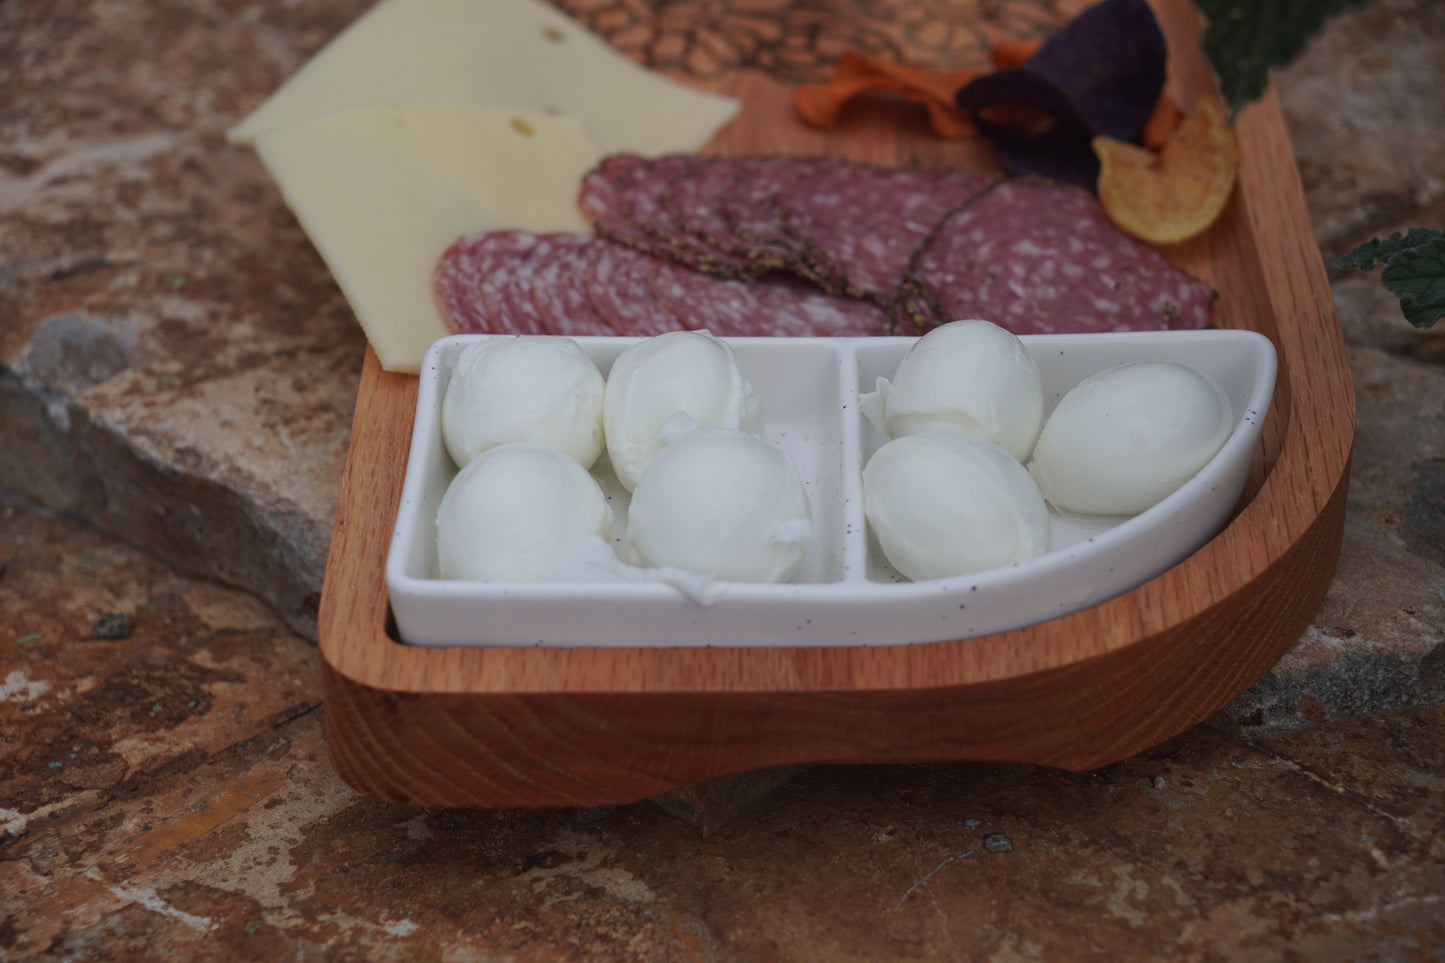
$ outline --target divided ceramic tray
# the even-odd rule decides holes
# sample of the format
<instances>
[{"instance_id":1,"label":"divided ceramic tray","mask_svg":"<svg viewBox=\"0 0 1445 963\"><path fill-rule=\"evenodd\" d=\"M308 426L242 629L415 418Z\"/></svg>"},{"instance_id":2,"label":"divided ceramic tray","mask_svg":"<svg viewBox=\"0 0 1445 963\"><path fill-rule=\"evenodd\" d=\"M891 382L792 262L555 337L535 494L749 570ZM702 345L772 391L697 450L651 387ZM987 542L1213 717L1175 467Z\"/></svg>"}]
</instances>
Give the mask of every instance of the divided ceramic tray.
<instances>
[{"instance_id":1,"label":"divided ceramic tray","mask_svg":"<svg viewBox=\"0 0 1445 963\"><path fill-rule=\"evenodd\" d=\"M913 583L896 573L863 520L862 467L886 439L861 413L857 397L893 372L914 338L725 338L760 395L767 442L790 455L809 499L813 524L799 571L784 584L712 582L678 585L659 578L623 580L587 569L585 581L474 582L443 579L438 572L436 515L443 494L457 471L442 439L441 406L460 353L486 336L456 336L435 343L423 361L409 462L387 565L386 585L401 639L431 645L696 646L903 644L963 638L1011 629L1086 608L1136 586L1190 555L1224 526L1247 480L1275 381L1275 353L1267 337L1247 330L1209 330L1025 337L1022 341L1040 370L1047 413L1081 379L1130 362L1171 361L1189 364L1218 381L1229 401L1234 426L1223 447L1199 473L1162 502L1133 517L1073 515L1050 510L1051 550L1037 558L964 576ZM613 510L612 543L622 545L629 496L603 462L594 469ZM575 338L605 376L619 353L643 338Z\"/></svg>"},{"instance_id":2,"label":"divided ceramic tray","mask_svg":"<svg viewBox=\"0 0 1445 963\"><path fill-rule=\"evenodd\" d=\"M320 640L329 752L342 778L371 797L414 805L487 806L595 805L628 802L729 772L787 764L833 762L1010 761L1086 770L1157 745L1219 710L1262 675L1296 642L1324 598L1340 551L1354 403L1345 352L1278 106L1271 96L1239 113L1240 182L1220 221L1200 238L1168 249L1166 256L1217 288L1216 326L1259 333L1272 344L1277 365L1273 395L1246 478L1219 531L1181 561L1103 601L1017 627L954 625L942 640L921 642L890 619L868 624L873 607L859 602L839 625L867 625L867 645L826 631L800 645L765 636L709 645L628 644L618 613L598 614L594 645L418 645L403 641L386 582L386 563L402 500L421 384L418 377L384 372L367 353L321 603ZM993 168L984 147L934 138L922 121L900 120L896 105L861 104L843 130L819 132L797 123L789 108L790 79L748 67L714 66L683 79L742 98L745 110L707 149L715 153L834 153L876 163ZM1173 50L1170 82L1181 103L1208 82L1190 4L1161 0L1155 5ZM858 593L910 588L863 579Z\"/></svg>"}]
</instances>

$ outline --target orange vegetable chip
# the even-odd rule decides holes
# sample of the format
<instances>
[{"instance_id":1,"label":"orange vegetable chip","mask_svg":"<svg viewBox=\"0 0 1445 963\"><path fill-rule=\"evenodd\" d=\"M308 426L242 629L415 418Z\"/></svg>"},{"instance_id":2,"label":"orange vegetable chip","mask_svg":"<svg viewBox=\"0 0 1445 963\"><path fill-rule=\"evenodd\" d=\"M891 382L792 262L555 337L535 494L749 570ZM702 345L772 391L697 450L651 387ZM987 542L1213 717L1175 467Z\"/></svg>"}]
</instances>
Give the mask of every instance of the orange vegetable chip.
<instances>
[{"instance_id":1,"label":"orange vegetable chip","mask_svg":"<svg viewBox=\"0 0 1445 963\"><path fill-rule=\"evenodd\" d=\"M800 116L811 125L822 128L833 128L839 124L843 106L855 97L867 92L887 92L921 104L926 108L934 133L944 137L959 137L973 134L974 128L966 114L954 105L953 92L979 74L978 70L920 68L851 50L841 56L831 77L826 82L803 84L793 90L793 104Z\"/></svg>"},{"instance_id":2,"label":"orange vegetable chip","mask_svg":"<svg viewBox=\"0 0 1445 963\"><path fill-rule=\"evenodd\" d=\"M1091 145L1101 164L1096 192L1108 216L1122 230L1150 243L1175 243L1199 234L1215 221L1231 193L1237 170L1237 145L1222 106L1213 97L1201 96L1192 111L1183 119L1157 154L1140 147L1106 137L1095 137Z\"/></svg>"}]
</instances>

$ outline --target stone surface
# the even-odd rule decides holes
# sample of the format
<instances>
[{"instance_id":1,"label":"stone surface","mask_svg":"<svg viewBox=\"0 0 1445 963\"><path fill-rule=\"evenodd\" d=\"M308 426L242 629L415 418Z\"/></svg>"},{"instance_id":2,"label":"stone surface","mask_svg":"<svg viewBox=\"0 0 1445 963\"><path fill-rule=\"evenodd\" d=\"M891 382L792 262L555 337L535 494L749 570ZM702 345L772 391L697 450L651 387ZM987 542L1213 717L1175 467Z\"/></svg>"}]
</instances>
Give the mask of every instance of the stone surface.
<instances>
[{"instance_id":1,"label":"stone surface","mask_svg":"<svg viewBox=\"0 0 1445 963\"><path fill-rule=\"evenodd\" d=\"M415 960L534 961L817 960L1428 960L1445 942L1445 708L1417 709L1250 735L1223 715L1151 752L1088 774L996 765L810 767L709 836L647 803L599 810L481 811L410 809L367 801L339 781L326 762L313 648L249 595L189 578L78 523L10 508L0 508L0 960ZM95 638L96 623L110 612L132 619L124 638Z\"/></svg>"},{"instance_id":2,"label":"stone surface","mask_svg":"<svg viewBox=\"0 0 1445 963\"><path fill-rule=\"evenodd\" d=\"M0 4L0 62L8 67L0 103L0 365L0 420L7 440L0 461L0 487L77 515L184 568L252 591L282 612L299 631L312 633L364 342L344 299L254 156L224 143L224 131L364 5L332 2L322 16L254 7L238 16L224 4L28 1Z\"/></svg>"},{"instance_id":3,"label":"stone surface","mask_svg":"<svg viewBox=\"0 0 1445 963\"><path fill-rule=\"evenodd\" d=\"M1445 164L1441 163L1441 118L1445 116L1445 61L1439 54L1445 39L1445 6L1430 0L1374 0L1362 8L1330 20L1304 53L1277 77L1281 103L1299 165L1316 234L1329 263L1368 235L1400 225L1440 228L1445 210Z\"/></svg>"},{"instance_id":4,"label":"stone surface","mask_svg":"<svg viewBox=\"0 0 1445 963\"><path fill-rule=\"evenodd\" d=\"M1326 600L1298 644L1261 680L1231 706L1228 712L1246 726L1289 725L1445 700L1445 402L1445 367L1357 343L1351 351L1351 373L1356 392L1358 427L1352 462L1345 531L1340 562ZM1373 324L1384 326L1392 308L1399 326L1412 330L1387 294L1388 305L1377 303Z\"/></svg>"}]
</instances>

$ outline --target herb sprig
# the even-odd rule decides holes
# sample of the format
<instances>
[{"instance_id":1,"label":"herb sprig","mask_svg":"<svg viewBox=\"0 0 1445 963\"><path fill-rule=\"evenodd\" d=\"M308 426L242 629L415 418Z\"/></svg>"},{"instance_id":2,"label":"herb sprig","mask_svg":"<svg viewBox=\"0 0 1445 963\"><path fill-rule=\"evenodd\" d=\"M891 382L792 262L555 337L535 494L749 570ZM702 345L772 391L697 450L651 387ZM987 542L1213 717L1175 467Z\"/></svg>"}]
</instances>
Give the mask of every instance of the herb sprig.
<instances>
[{"instance_id":1,"label":"herb sprig","mask_svg":"<svg viewBox=\"0 0 1445 963\"><path fill-rule=\"evenodd\" d=\"M1398 298L1406 319L1417 328L1428 328L1445 315L1445 233L1420 227L1382 239L1377 238L1360 245L1337 260L1336 267L1371 271L1379 264L1383 265L1380 277L1381 284Z\"/></svg>"}]
</instances>

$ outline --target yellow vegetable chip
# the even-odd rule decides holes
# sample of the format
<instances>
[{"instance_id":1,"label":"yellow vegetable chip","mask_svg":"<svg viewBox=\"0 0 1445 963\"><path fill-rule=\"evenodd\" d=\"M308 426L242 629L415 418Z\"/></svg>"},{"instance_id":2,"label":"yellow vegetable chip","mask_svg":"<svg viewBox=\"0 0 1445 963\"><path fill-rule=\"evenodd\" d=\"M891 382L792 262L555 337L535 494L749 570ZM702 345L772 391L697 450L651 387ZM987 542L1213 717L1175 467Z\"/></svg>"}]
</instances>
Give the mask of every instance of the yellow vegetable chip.
<instances>
[{"instance_id":1,"label":"yellow vegetable chip","mask_svg":"<svg viewBox=\"0 0 1445 963\"><path fill-rule=\"evenodd\" d=\"M1101 136L1091 142L1101 166L1097 187L1098 198L1111 220L1124 231L1146 242L1175 243L1200 234L1216 220L1231 192L1237 172L1237 145L1223 108L1215 99L1204 94L1157 153L1128 143Z\"/></svg>"}]
</instances>

